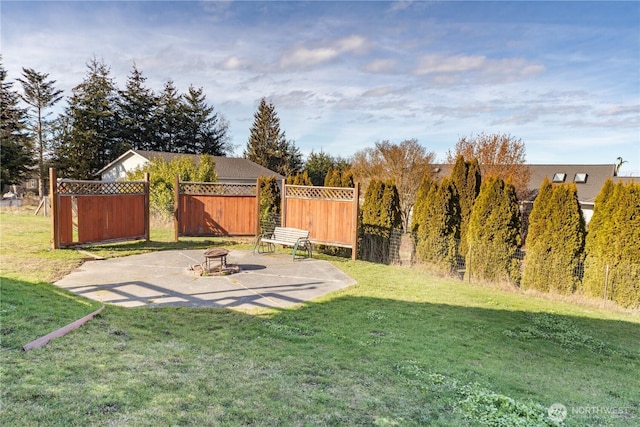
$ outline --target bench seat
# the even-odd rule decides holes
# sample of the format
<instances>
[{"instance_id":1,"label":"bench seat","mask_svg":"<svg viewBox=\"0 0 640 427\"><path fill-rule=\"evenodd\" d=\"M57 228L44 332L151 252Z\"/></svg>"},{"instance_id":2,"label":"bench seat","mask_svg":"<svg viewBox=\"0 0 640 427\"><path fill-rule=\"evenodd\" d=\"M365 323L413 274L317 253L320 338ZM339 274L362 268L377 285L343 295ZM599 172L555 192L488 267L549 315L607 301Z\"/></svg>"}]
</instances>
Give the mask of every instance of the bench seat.
<instances>
[{"instance_id":1,"label":"bench seat","mask_svg":"<svg viewBox=\"0 0 640 427\"><path fill-rule=\"evenodd\" d=\"M282 227L276 227L272 233L265 233L259 236L256 240L253 252L263 253L270 252L274 252L276 244L293 247L293 259L295 260L298 252L303 252L301 253L311 258L312 254L311 243L309 239L309 231L294 228Z\"/></svg>"}]
</instances>

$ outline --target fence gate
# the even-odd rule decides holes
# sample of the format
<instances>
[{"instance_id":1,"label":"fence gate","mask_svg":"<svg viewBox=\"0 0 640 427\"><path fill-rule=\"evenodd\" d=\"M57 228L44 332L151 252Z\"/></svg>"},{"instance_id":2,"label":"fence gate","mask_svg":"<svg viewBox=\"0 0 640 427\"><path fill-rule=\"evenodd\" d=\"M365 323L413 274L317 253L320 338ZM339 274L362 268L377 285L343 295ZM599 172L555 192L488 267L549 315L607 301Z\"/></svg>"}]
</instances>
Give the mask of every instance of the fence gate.
<instances>
[{"instance_id":1,"label":"fence gate","mask_svg":"<svg viewBox=\"0 0 640 427\"><path fill-rule=\"evenodd\" d=\"M242 184L195 182L182 182L176 177L174 188L174 219L175 241L179 240L179 236L254 236L258 231L258 218L259 194L257 184Z\"/></svg>"},{"instance_id":2,"label":"fence gate","mask_svg":"<svg viewBox=\"0 0 640 427\"><path fill-rule=\"evenodd\" d=\"M283 181L282 214L282 226L310 230L310 238L314 243L351 248L353 260L357 258L357 229L359 202L359 187L357 183L354 188L285 185Z\"/></svg>"},{"instance_id":3,"label":"fence gate","mask_svg":"<svg viewBox=\"0 0 640 427\"><path fill-rule=\"evenodd\" d=\"M52 211L52 245L54 249L74 246L80 244L105 242L119 240L149 239L149 184L148 177L143 181L110 182L102 181L58 180L55 169L50 169L50 188Z\"/></svg>"}]
</instances>

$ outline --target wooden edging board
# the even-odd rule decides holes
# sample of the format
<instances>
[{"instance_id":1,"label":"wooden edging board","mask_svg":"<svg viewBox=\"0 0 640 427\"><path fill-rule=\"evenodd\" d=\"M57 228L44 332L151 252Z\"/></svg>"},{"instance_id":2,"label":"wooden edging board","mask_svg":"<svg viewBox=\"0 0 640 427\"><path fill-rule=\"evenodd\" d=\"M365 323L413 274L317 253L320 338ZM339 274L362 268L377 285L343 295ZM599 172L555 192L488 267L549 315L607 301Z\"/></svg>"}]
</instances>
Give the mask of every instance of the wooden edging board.
<instances>
[{"instance_id":1,"label":"wooden edging board","mask_svg":"<svg viewBox=\"0 0 640 427\"><path fill-rule=\"evenodd\" d=\"M25 352L31 349L40 347L45 345L51 340L65 335L72 330L76 329L82 326L97 315L101 313L105 307L103 306L95 311L57 330L50 333L27 344L22 347Z\"/></svg>"}]
</instances>

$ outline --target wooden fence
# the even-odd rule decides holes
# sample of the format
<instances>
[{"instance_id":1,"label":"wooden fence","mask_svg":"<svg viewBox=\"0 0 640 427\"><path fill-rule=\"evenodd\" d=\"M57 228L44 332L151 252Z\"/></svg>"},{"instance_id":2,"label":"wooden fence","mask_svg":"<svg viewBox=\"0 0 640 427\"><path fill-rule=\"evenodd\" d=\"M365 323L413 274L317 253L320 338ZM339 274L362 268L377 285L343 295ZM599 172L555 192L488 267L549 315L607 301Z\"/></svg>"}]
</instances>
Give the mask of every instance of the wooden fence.
<instances>
[{"instance_id":1,"label":"wooden fence","mask_svg":"<svg viewBox=\"0 0 640 427\"><path fill-rule=\"evenodd\" d=\"M232 184L226 183L180 182L176 176L174 188L174 227L175 233L174 238L177 242L180 236L255 236L258 232L258 221L259 192L256 184Z\"/></svg>"},{"instance_id":2,"label":"wooden fence","mask_svg":"<svg viewBox=\"0 0 640 427\"><path fill-rule=\"evenodd\" d=\"M310 238L314 243L351 248L353 260L357 258L357 232L359 201L359 188L358 184L353 188L323 187L287 185L283 182L282 213L281 223L286 227L293 227L310 231Z\"/></svg>"},{"instance_id":3,"label":"wooden fence","mask_svg":"<svg viewBox=\"0 0 640 427\"><path fill-rule=\"evenodd\" d=\"M147 175L144 181L106 182L100 181L58 180L55 169L50 169L50 189L52 213L52 245L54 249L89 243L95 243L122 240L149 239L149 180Z\"/></svg>"}]
</instances>

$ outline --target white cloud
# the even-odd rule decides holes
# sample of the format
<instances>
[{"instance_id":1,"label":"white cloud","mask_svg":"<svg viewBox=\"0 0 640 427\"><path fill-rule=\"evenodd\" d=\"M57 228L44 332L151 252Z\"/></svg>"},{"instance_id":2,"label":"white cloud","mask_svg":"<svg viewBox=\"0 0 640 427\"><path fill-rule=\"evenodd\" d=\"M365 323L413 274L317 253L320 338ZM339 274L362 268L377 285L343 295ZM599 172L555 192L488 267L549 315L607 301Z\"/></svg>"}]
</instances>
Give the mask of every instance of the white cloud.
<instances>
[{"instance_id":1,"label":"white cloud","mask_svg":"<svg viewBox=\"0 0 640 427\"><path fill-rule=\"evenodd\" d=\"M363 36L354 35L331 41L324 41L316 44L310 48L303 44L299 44L283 54L280 59L279 63L282 68L307 68L334 60L341 55L351 52L361 53L366 45L366 40Z\"/></svg>"},{"instance_id":2,"label":"white cloud","mask_svg":"<svg viewBox=\"0 0 640 427\"><path fill-rule=\"evenodd\" d=\"M397 68L397 61L393 59L378 59L368 63L364 67L364 71L369 73L380 74L389 74L395 72Z\"/></svg>"}]
</instances>

